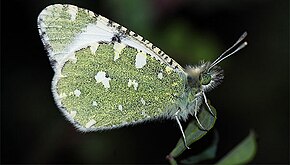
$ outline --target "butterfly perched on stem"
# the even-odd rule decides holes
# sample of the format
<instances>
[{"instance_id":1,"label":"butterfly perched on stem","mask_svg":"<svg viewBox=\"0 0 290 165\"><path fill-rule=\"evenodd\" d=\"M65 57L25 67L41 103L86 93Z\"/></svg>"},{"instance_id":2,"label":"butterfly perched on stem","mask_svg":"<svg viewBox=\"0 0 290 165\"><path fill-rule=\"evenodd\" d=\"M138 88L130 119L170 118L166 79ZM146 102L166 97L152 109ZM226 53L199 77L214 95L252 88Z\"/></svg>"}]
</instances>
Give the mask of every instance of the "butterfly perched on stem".
<instances>
[{"instance_id":1,"label":"butterfly perched on stem","mask_svg":"<svg viewBox=\"0 0 290 165\"><path fill-rule=\"evenodd\" d=\"M218 85L223 78L223 71L217 64L245 46L246 42L230 53L227 53L240 43L245 38L246 34L245 32L234 45L213 62L202 62L197 65L184 68L167 55L160 49L144 38L136 33L102 16L85 9L76 6L65 4L57 4L46 7L39 15L38 20L39 31L43 44L48 52L48 56L55 73L52 83L52 90L55 101L57 105L67 119L78 129L82 131L93 131L111 129L154 119L162 118L173 119L177 121L182 133L183 137L185 137L180 121L186 121L190 114L194 116L200 129L205 129L198 119L198 114L201 104L205 104L213 115L207 100L206 93Z\"/></svg>"}]
</instances>

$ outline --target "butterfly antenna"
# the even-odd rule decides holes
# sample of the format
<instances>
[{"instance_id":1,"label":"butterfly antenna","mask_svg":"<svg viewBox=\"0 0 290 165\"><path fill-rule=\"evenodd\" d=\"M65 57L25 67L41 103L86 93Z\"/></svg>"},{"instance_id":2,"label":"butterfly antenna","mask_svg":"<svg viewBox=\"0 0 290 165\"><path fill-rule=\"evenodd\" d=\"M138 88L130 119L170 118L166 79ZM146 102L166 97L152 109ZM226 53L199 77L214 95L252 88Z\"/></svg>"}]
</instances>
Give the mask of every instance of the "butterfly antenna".
<instances>
[{"instance_id":1,"label":"butterfly antenna","mask_svg":"<svg viewBox=\"0 0 290 165\"><path fill-rule=\"evenodd\" d=\"M242 41L244 40L247 35L247 32L244 32L236 42L228 49L219 56L215 61L211 63L210 67L207 69L209 70L222 61L227 58L234 54L238 51L245 47L247 44L247 42L242 43L240 46L231 53L230 52L227 56L226 54Z\"/></svg>"}]
</instances>

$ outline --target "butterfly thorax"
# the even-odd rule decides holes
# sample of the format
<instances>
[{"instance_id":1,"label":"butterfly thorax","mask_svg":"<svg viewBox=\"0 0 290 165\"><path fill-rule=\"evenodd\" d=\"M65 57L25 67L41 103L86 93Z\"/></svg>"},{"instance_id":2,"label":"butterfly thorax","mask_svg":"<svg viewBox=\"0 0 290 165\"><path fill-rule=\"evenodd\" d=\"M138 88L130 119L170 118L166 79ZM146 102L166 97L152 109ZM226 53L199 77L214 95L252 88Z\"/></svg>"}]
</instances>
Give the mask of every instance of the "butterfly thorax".
<instances>
[{"instance_id":1,"label":"butterfly thorax","mask_svg":"<svg viewBox=\"0 0 290 165\"><path fill-rule=\"evenodd\" d=\"M223 78L223 71L220 67L216 66L210 69L211 70L208 69L211 63L209 62L200 62L200 64L195 66L187 66L185 70L186 75L187 73L186 80L185 89L184 93L180 99L178 107L179 107L180 111L178 114L178 117L183 120L187 120L187 119L189 115L193 115L196 111L198 111L203 99L202 94L202 92L207 92L214 88L221 83L221 82Z\"/></svg>"}]
</instances>

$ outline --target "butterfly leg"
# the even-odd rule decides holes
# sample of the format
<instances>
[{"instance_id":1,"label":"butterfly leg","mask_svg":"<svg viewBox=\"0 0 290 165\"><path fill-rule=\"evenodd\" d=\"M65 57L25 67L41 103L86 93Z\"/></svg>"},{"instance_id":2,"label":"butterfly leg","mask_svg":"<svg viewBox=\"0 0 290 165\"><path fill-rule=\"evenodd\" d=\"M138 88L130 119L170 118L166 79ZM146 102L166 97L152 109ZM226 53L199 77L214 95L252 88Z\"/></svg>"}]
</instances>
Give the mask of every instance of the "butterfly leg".
<instances>
[{"instance_id":1,"label":"butterfly leg","mask_svg":"<svg viewBox=\"0 0 290 165\"><path fill-rule=\"evenodd\" d=\"M206 130L200 122L197 116L197 111L198 113L197 106L197 100L196 100L194 114L194 116L198 124L201 129L207 131L207 128Z\"/></svg>"},{"instance_id":2,"label":"butterfly leg","mask_svg":"<svg viewBox=\"0 0 290 165\"><path fill-rule=\"evenodd\" d=\"M184 131L183 130L182 126L179 120L177 115L180 111L179 109L175 114L175 118L178 124L182 134L185 147L188 149L190 149L187 145L187 143Z\"/></svg>"},{"instance_id":3,"label":"butterfly leg","mask_svg":"<svg viewBox=\"0 0 290 165\"><path fill-rule=\"evenodd\" d=\"M202 93L205 103L209 110L212 115L216 118L216 116L212 111L208 103L206 96L204 92L202 92Z\"/></svg>"}]
</instances>

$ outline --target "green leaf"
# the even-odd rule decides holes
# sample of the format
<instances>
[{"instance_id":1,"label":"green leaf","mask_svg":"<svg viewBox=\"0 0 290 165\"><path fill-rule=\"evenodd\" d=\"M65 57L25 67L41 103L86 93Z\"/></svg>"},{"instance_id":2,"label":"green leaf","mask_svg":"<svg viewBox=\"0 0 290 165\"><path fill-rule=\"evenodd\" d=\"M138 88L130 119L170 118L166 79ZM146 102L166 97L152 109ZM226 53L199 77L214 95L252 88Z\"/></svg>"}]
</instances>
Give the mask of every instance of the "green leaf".
<instances>
[{"instance_id":1,"label":"green leaf","mask_svg":"<svg viewBox=\"0 0 290 165\"><path fill-rule=\"evenodd\" d=\"M186 159L179 161L183 164L195 164L202 161L215 158L217 149L217 147L219 139L218 133L215 129L214 134L214 138L212 144L205 150L199 154L198 155L194 155Z\"/></svg>"},{"instance_id":2,"label":"green leaf","mask_svg":"<svg viewBox=\"0 0 290 165\"><path fill-rule=\"evenodd\" d=\"M217 161L217 165L229 165L242 164L246 164L251 161L254 157L257 149L257 145L256 141L255 134L252 130L247 137L239 144L226 155L218 162Z\"/></svg>"},{"instance_id":3,"label":"green leaf","mask_svg":"<svg viewBox=\"0 0 290 165\"><path fill-rule=\"evenodd\" d=\"M194 117L191 122L189 124L185 131L185 134L188 146L201 138L205 135L208 131L203 130L198 126L196 121ZM209 111L205 106L202 106L198 115L198 117L202 125L208 130L209 130L214 126L216 119ZM170 152L169 156L175 158L179 156L186 148L183 140L181 136L175 148ZM211 106L211 110L212 110L215 115L216 113L216 112L215 108Z\"/></svg>"},{"instance_id":4,"label":"green leaf","mask_svg":"<svg viewBox=\"0 0 290 165\"><path fill-rule=\"evenodd\" d=\"M167 155L166 158L168 160L170 165L177 165L177 162L174 158L169 155Z\"/></svg>"}]
</instances>

